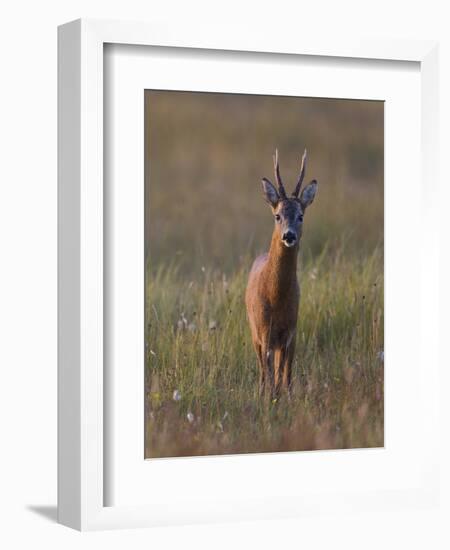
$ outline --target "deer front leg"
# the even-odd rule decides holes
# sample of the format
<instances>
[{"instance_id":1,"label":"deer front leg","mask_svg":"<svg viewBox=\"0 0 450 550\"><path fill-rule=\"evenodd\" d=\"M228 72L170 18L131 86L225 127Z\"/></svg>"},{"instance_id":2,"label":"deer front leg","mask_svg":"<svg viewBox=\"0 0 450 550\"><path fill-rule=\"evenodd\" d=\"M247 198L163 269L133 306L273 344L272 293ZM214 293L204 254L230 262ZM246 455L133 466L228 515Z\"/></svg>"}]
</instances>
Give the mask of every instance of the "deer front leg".
<instances>
[{"instance_id":1,"label":"deer front leg","mask_svg":"<svg viewBox=\"0 0 450 550\"><path fill-rule=\"evenodd\" d=\"M291 388L292 365L295 353L296 343L296 339L295 334L292 338L285 355L285 360L283 368L283 386L287 391L290 396Z\"/></svg>"},{"instance_id":2,"label":"deer front leg","mask_svg":"<svg viewBox=\"0 0 450 550\"><path fill-rule=\"evenodd\" d=\"M261 346L263 366L264 374L264 383L268 382L271 395L273 395L275 390L274 369L274 351L268 344L264 344L266 345Z\"/></svg>"},{"instance_id":3,"label":"deer front leg","mask_svg":"<svg viewBox=\"0 0 450 550\"><path fill-rule=\"evenodd\" d=\"M257 341L253 341L254 347L257 357L259 369L259 392L260 398L264 394L266 381L266 370L265 363L263 358L262 349L261 345Z\"/></svg>"},{"instance_id":4,"label":"deer front leg","mask_svg":"<svg viewBox=\"0 0 450 550\"><path fill-rule=\"evenodd\" d=\"M276 349L274 355L274 386L273 397L277 398L279 397L283 380L284 368L286 353L286 349L282 347Z\"/></svg>"}]
</instances>

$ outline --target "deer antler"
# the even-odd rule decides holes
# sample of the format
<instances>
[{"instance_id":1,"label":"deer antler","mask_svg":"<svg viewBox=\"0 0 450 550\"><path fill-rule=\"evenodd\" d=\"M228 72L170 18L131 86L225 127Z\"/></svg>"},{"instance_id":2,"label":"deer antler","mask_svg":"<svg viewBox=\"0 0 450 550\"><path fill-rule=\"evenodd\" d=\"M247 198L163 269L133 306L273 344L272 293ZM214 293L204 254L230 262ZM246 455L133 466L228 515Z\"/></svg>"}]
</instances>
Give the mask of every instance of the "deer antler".
<instances>
[{"instance_id":1,"label":"deer antler","mask_svg":"<svg viewBox=\"0 0 450 550\"><path fill-rule=\"evenodd\" d=\"M281 179L279 166L278 153L278 149L276 149L275 154L273 158L274 164L274 168L275 176L281 198L285 199L286 198L286 194L284 186Z\"/></svg>"},{"instance_id":2,"label":"deer antler","mask_svg":"<svg viewBox=\"0 0 450 550\"><path fill-rule=\"evenodd\" d=\"M302 158L301 167L298 181L294 191L292 194L294 197L298 198L298 197L304 177L305 176L306 162L307 151L305 147L305 149Z\"/></svg>"}]
</instances>

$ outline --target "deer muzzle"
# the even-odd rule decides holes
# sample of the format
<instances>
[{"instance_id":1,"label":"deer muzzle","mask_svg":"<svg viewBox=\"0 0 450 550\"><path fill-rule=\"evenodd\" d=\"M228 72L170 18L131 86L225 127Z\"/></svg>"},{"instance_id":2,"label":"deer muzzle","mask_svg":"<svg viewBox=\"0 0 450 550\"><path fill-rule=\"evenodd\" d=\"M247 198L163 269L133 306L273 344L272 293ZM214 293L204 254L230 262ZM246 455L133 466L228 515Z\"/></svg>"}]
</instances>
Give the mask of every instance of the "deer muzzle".
<instances>
[{"instance_id":1,"label":"deer muzzle","mask_svg":"<svg viewBox=\"0 0 450 550\"><path fill-rule=\"evenodd\" d=\"M288 247L291 247L295 245L297 240L297 236L295 232L288 230L283 234L282 238L283 244Z\"/></svg>"}]
</instances>

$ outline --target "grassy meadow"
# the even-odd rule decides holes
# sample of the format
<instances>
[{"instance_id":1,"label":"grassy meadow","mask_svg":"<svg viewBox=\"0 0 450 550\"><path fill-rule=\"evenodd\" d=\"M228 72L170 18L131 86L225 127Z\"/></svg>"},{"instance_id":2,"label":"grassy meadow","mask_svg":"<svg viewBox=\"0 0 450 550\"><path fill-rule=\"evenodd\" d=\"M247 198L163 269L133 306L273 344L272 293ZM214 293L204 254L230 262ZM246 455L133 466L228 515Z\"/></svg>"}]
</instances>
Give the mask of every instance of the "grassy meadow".
<instances>
[{"instance_id":1,"label":"grassy meadow","mask_svg":"<svg viewBox=\"0 0 450 550\"><path fill-rule=\"evenodd\" d=\"M383 104L379 102L147 91L146 96L146 358L145 370L146 414L145 452L147 458L257 452L290 451L384 446L383 165ZM289 191L294 186L302 152L306 145L309 159L305 182L316 177L320 185L314 204L306 212L299 261L301 296L292 395L275 401L258 398L258 370L246 318L244 295L249 269L255 256L268 249L273 225L272 215L261 194L261 176L272 178L272 153L278 146L282 176Z\"/></svg>"}]
</instances>

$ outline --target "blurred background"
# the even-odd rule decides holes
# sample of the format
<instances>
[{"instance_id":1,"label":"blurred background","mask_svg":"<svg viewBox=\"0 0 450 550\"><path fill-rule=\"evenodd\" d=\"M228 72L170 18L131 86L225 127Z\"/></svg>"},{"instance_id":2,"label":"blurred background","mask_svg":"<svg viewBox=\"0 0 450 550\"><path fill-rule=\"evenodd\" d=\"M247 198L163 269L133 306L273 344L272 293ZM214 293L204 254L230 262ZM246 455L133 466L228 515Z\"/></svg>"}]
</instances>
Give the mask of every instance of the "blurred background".
<instances>
[{"instance_id":1,"label":"blurred background","mask_svg":"<svg viewBox=\"0 0 450 550\"><path fill-rule=\"evenodd\" d=\"M371 101L164 91L147 91L145 97L146 121L146 251L150 272L162 264L176 263L181 273L192 274L204 266L230 273L246 258L268 249L273 223L270 211L261 194L261 179L264 175L273 181L272 155L278 147L282 177L289 192L294 188L304 147L309 151L305 184L315 177L319 183L318 196L305 218L302 257L313 257L320 253L326 243L330 253L336 248L344 249L346 254L364 256L377 246L383 246L383 169L384 103Z\"/></svg>"}]
</instances>

